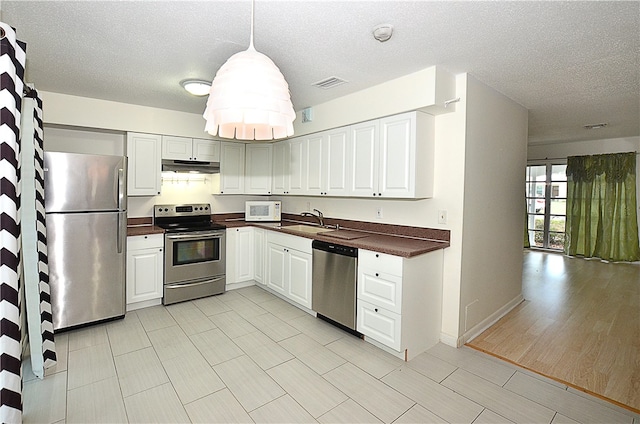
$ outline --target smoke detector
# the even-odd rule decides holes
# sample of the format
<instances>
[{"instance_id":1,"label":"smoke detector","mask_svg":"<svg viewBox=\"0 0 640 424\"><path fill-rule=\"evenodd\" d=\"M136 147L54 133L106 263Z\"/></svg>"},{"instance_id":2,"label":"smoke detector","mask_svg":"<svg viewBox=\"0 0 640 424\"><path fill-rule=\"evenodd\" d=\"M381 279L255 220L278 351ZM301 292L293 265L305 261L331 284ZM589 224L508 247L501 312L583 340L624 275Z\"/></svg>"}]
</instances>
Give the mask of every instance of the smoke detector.
<instances>
[{"instance_id":1,"label":"smoke detector","mask_svg":"<svg viewBox=\"0 0 640 424\"><path fill-rule=\"evenodd\" d=\"M393 26L390 24L382 24L375 27L372 32L375 39L381 42L385 42L389 40L392 36L393 32Z\"/></svg>"}]
</instances>

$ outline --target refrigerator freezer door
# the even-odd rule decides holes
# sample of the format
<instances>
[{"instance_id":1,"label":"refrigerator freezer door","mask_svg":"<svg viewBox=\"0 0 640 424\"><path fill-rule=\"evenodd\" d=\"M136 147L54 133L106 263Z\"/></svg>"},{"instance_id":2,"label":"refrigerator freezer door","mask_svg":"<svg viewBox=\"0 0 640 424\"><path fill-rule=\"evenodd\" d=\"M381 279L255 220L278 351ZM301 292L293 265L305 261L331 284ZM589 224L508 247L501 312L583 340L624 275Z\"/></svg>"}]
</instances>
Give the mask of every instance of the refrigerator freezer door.
<instances>
[{"instance_id":1,"label":"refrigerator freezer door","mask_svg":"<svg viewBox=\"0 0 640 424\"><path fill-rule=\"evenodd\" d=\"M48 238L48 252L53 320L55 330L124 315L125 311L126 213L122 212L109 213L81 213L47 214L46 219Z\"/></svg>"},{"instance_id":2,"label":"refrigerator freezer door","mask_svg":"<svg viewBox=\"0 0 640 424\"><path fill-rule=\"evenodd\" d=\"M126 210L126 157L101 155L93 155L57 152L45 152L44 159L45 181L45 207L47 212L106 211Z\"/></svg>"}]
</instances>

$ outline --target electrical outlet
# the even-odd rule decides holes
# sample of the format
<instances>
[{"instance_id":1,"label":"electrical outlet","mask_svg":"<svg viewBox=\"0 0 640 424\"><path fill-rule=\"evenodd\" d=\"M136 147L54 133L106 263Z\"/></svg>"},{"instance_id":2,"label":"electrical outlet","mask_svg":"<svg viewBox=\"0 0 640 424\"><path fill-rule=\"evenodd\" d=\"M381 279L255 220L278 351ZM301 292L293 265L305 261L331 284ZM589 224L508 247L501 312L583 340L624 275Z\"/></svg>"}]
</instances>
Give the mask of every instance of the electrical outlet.
<instances>
[{"instance_id":1,"label":"electrical outlet","mask_svg":"<svg viewBox=\"0 0 640 424\"><path fill-rule=\"evenodd\" d=\"M377 207L376 210L376 218L380 219L381 218L383 217L382 209L381 207Z\"/></svg>"},{"instance_id":2,"label":"electrical outlet","mask_svg":"<svg viewBox=\"0 0 640 424\"><path fill-rule=\"evenodd\" d=\"M441 224L446 224L447 222L447 211L445 210L440 210L438 213L438 223Z\"/></svg>"}]
</instances>

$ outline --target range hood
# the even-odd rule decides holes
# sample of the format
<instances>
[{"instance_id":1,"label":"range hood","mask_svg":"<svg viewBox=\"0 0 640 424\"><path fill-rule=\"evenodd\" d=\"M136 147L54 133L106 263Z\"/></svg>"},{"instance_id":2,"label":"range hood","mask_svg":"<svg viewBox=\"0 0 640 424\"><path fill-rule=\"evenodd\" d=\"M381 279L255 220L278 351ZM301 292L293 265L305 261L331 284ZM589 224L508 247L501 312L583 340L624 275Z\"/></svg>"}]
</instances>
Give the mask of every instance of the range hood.
<instances>
[{"instance_id":1,"label":"range hood","mask_svg":"<svg viewBox=\"0 0 640 424\"><path fill-rule=\"evenodd\" d=\"M169 172L192 173L198 173L215 174L220 172L220 162L187 161L181 160L174 160L162 159L162 172Z\"/></svg>"}]
</instances>

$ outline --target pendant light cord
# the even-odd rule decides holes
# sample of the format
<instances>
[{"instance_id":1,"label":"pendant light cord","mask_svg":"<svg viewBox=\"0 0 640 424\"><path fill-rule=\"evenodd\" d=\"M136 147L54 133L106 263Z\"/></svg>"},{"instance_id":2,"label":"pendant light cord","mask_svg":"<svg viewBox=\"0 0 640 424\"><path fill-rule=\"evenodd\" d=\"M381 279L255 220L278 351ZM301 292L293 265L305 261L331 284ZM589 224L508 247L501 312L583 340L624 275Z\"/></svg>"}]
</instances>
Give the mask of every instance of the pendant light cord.
<instances>
[{"instance_id":1,"label":"pendant light cord","mask_svg":"<svg viewBox=\"0 0 640 424\"><path fill-rule=\"evenodd\" d=\"M250 42L249 49L254 50L255 50L254 43L253 45L254 33L254 16L255 0L252 0L251 17L251 25L250 38Z\"/></svg>"}]
</instances>

